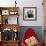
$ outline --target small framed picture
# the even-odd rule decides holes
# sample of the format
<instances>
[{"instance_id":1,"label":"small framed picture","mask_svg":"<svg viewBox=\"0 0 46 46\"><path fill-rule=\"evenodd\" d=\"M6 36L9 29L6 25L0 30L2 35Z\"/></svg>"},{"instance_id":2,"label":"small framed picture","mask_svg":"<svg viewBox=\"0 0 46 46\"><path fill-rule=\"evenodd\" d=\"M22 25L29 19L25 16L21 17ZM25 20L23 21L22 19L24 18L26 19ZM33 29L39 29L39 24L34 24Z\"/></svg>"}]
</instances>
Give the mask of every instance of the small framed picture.
<instances>
[{"instance_id":1,"label":"small framed picture","mask_svg":"<svg viewBox=\"0 0 46 46\"><path fill-rule=\"evenodd\" d=\"M35 7L24 7L23 10L23 19L29 21L33 21L37 20L37 8Z\"/></svg>"},{"instance_id":2,"label":"small framed picture","mask_svg":"<svg viewBox=\"0 0 46 46\"><path fill-rule=\"evenodd\" d=\"M2 15L9 15L9 10L2 10Z\"/></svg>"},{"instance_id":3,"label":"small framed picture","mask_svg":"<svg viewBox=\"0 0 46 46\"><path fill-rule=\"evenodd\" d=\"M12 15L16 15L18 12L14 10L10 10L9 14Z\"/></svg>"}]
</instances>

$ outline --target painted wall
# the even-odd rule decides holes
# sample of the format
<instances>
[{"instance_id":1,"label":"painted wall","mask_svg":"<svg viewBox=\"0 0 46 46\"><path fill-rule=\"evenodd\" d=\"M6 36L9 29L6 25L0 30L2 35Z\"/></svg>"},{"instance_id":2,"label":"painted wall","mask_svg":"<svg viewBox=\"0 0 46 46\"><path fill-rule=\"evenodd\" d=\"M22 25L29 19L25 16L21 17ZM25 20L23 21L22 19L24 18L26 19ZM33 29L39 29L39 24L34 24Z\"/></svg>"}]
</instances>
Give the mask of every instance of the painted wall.
<instances>
[{"instance_id":1,"label":"painted wall","mask_svg":"<svg viewBox=\"0 0 46 46\"><path fill-rule=\"evenodd\" d=\"M43 10L42 2L44 1L41 0L32 0L34 1L30 0L23 0L25 1L21 0L17 0L17 4L18 2L17 7L19 7L19 16L20 14L19 18L19 22L20 26L43 26L44 24L43 19L44 21ZM24 21L23 18L23 7L37 7L37 21ZM6 0L0 0L0 6L2 7L6 6L5 7L15 6L15 5L14 1L16 0L8 0L10 1ZM13 20L13 22L14 22L14 21Z\"/></svg>"},{"instance_id":2,"label":"painted wall","mask_svg":"<svg viewBox=\"0 0 46 46\"><path fill-rule=\"evenodd\" d=\"M20 19L21 21L20 21L20 25L22 25L22 26L43 26L43 18L44 16L43 16L43 6L42 6L42 0L33 0L33 1L32 0L25 0L25 1L22 1L23 4L21 4L23 7L20 8L20 11L22 11L20 12L20 16L21 18ZM21 10L21 9L23 9L23 7L37 7L37 21L23 21L23 10ZM24 3L25 2L25 3ZM22 12L22 13L21 13Z\"/></svg>"}]
</instances>

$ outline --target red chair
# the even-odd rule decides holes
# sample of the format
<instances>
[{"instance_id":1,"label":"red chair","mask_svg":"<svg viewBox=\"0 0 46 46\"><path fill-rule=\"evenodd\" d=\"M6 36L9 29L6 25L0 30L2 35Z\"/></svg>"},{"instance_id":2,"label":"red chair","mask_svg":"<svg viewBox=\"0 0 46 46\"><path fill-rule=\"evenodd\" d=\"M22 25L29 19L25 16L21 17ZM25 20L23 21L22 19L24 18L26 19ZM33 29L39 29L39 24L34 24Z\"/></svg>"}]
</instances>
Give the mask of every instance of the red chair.
<instances>
[{"instance_id":1,"label":"red chair","mask_svg":"<svg viewBox=\"0 0 46 46\"><path fill-rule=\"evenodd\" d=\"M26 42L24 41L27 39L33 36L37 39L38 42L37 43L35 46L41 46L40 42L38 41L36 33L34 32L32 28L28 28L24 35L24 37L22 39L21 46L27 46Z\"/></svg>"}]
</instances>

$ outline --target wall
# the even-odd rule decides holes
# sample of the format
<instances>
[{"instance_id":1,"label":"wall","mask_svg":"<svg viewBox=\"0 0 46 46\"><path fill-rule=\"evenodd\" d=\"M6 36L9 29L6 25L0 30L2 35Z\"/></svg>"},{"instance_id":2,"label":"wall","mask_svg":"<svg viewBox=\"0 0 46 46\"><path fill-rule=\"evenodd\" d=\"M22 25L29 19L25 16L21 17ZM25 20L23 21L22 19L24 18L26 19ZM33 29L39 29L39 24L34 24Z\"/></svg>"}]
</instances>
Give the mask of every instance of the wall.
<instances>
[{"instance_id":1,"label":"wall","mask_svg":"<svg viewBox=\"0 0 46 46\"><path fill-rule=\"evenodd\" d=\"M20 1L18 0L17 1L18 4L17 5L19 8L19 16L20 14L19 18L19 22L20 26L44 26L44 21L43 23L44 18L43 13L43 9L42 2L44 1L40 0L32 0L34 1L30 0L23 0L25 1L21 0ZM23 7L37 7L37 21L24 21L23 18ZM2 7L6 6L4 7L15 6L15 5L14 1L16 0L8 0L10 1L6 0L0 0L0 6Z\"/></svg>"},{"instance_id":2,"label":"wall","mask_svg":"<svg viewBox=\"0 0 46 46\"><path fill-rule=\"evenodd\" d=\"M44 22L43 24L43 19L44 15L43 17L43 11L42 0L32 0L34 1L30 0L27 0L23 1L21 0L21 6L20 11L19 9L20 13L20 18L21 16L20 21L21 19L20 24L22 26L43 26ZM23 18L23 7L37 7L37 21L24 21ZM23 4L22 5L22 3L23 3ZM21 11L21 9L22 9L22 10Z\"/></svg>"}]
</instances>

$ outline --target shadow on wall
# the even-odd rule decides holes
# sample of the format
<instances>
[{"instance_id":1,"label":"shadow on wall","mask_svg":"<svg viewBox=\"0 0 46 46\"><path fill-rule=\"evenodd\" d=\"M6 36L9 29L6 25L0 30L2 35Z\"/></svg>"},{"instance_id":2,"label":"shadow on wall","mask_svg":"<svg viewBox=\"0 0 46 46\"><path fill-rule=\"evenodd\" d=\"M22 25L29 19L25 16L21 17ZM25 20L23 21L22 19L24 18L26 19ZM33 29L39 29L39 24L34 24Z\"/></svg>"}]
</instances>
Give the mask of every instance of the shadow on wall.
<instances>
[{"instance_id":1,"label":"shadow on wall","mask_svg":"<svg viewBox=\"0 0 46 46\"><path fill-rule=\"evenodd\" d=\"M34 31L35 32L36 32L38 38L41 43L43 43L43 35L42 31L43 33L42 26L21 26L20 29L19 35L20 43L22 39L25 32L28 28L32 28Z\"/></svg>"}]
</instances>

